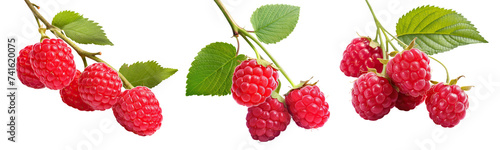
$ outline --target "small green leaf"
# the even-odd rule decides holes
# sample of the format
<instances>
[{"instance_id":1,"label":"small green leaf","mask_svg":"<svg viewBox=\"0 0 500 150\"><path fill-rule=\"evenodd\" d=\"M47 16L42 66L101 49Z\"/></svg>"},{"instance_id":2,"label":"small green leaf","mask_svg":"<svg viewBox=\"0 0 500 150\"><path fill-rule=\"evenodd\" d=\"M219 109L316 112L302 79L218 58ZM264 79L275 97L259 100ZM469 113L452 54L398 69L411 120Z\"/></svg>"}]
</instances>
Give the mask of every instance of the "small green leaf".
<instances>
[{"instance_id":1,"label":"small green leaf","mask_svg":"<svg viewBox=\"0 0 500 150\"><path fill-rule=\"evenodd\" d=\"M280 94L275 91L272 91L271 96L273 98L275 98L280 102L284 104L285 104L285 100Z\"/></svg>"},{"instance_id":2,"label":"small green leaf","mask_svg":"<svg viewBox=\"0 0 500 150\"><path fill-rule=\"evenodd\" d=\"M448 51L459 46L477 43L487 43L487 41L482 37L474 26L474 25L460 14L450 9L445 9L433 6L423 6L412 10L399 19L396 28L396 32L399 39L406 43L410 43L415 38L417 38L416 47L425 52L426 54L431 55Z\"/></svg>"},{"instance_id":3,"label":"small green leaf","mask_svg":"<svg viewBox=\"0 0 500 150\"><path fill-rule=\"evenodd\" d=\"M123 64L119 70L120 73L134 86L145 86L151 88L155 87L157 85L174 74L179 70L175 69L169 68L164 68L161 66L155 61L149 61L145 62L138 62L131 64L133 65Z\"/></svg>"},{"instance_id":4,"label":"small green leaf","mask_svg":"<svg viewBox=\"0 0 500 150\"><path fill-rule=\"evenodd\" d=\"M469 91L475 86L463 86L460 88L464 91Z\"/></svg>"},{"instance_id":5,"label":"small green leaf","mask_svg":"<svg viewBox=\"0 0 500 150\"><path fill-rule=\"evenodd\" d=\"M276 43L282 40L288 36L294 29L299 19L300 7L296 6L279 4L273 5L265 5L257 9L253 14L251 18L251 22L255 31L255 33L260 41L267 44Z\"/></svg>"},{"instance_id":6,"label":"small green leaf","mask_svg":"<svg viewBox=\"0 0 500 150\"><path fill-rule=\"evenodd\" d=\"M93 21L88 19L77 13L72 11L62 11L55 16L52 21L52 25L53 25L63 30L66 36L78 43L83 44L109 45L113 45L113 43L108 39L106 35L102 29L103 28Z\"/></svg>"},{"instance_id":7,"label":"small green leaf","mask_svg":"<svg viewBox=\"0 0 500 150\"><path fill-rule=\"evenodd\" d=\"M232 75L234 71L236 66L246 59L246 56L242 55L236 55L236 48L232 45L227 43L217 42L208 45L199 52L195 59L192 63L187 76L186 87L186 96L199 95L224 96L225 95L230 94L230 91L232 83Z\"/></svg>"}]
</instances>

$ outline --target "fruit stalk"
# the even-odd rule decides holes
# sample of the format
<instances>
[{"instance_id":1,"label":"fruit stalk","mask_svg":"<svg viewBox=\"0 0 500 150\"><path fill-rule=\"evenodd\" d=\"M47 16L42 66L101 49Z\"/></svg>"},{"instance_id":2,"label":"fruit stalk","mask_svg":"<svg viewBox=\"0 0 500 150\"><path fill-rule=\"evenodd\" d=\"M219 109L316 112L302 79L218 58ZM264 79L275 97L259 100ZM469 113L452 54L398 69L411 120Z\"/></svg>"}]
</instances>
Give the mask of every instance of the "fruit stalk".
<instances>
[{"instance_id":1,"label":"fruit stalk","mask_svg":"<svg viewBox=\"0 0 500 150\"><path fill-rule=\"evenodd\" d=\"M449 74L448 70L445 65L438 60L430 56L427 56L437 62L441 65L442 65L446 72L447 77L446 78L446 83L449 83L450 79L449 81Z\"/></svg>"},{"instance_id":2,"label":"fruit stalk","mask_svg":"<svg viewBox=\"0 0 500 150\"><path fill-rule=\"evenodd\" d=\"M243 39L244 37L244 39L250 46L254 51L256 55L257 59L261 59L260 55L254 45L250 42L246 36L242 36ZM237 37L236 39L238 39Z\"/></svg>"},{"instance_id":3,"label":"fruit stalk","mask_svg":"<svg viewBox=\"0 0 500 150\"><path fill-rule=\"evenodd\" d=\"M62 35L61 29L58 28L49 23L38 11L29 0L25 0L26 3L34 15L35 19L39 19L54 35L63 40L69 45L81 56L85 66L86 66L86 61L85 57L89 58L97 62L101 62L104 63L111 68L117 72L123 83L126 89L131 89L135 87L121 74L121 73L106 62L103 60L95 56L101 54L99 53L92 53L84 50L79 47L72 41L63 34Z\"/></svg>"},{"instance_id":4,"label":"fruit stalk","mask_svg":"<svg viewBox=\"0 0 500 150\"><path fill-rule=\"evenodd\" d=\"M388 56L387 52L388 50L383 44L382 34L384 34L387 41L387 37L385 32L384 31L383 27L380 23L375 15L375 14L371 6L368 1L369 0L365 0L369 8L375 22L377 29L376 39L379 39L380 41L379 43L382 50L384 60L388 60ZM386 70L387 64L385 64L383 65L382 76L385 76L386 74Z\"/></svg>"}]
</instances>

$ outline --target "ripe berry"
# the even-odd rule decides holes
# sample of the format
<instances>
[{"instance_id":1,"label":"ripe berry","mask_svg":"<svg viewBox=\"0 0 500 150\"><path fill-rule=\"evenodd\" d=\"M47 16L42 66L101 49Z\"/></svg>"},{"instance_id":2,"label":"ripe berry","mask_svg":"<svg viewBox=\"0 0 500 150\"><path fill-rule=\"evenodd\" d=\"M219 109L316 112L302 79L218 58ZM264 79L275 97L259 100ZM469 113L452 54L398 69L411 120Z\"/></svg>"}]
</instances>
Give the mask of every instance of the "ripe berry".
<instances>
[{"instance_id":1,"label":"ripe berry","mask_svg":"<svg viewBox=\"0 0 500 150\"><path fill-rule=\"evenodd\" d=\"M328 119L330 115L329 106L325 99L324 95L316 85L307 85L301 88L292 90L286 95L285 100L288 107L288 110L296 124L300 127L307 129L318 128L323 126Z\"/></svg>"},{"instance_id":2,"label":"ripe berry","mask_svg":"<svg viewBox=\"0 0 500 150\"><path fill-rule=\"evenodd\" d=\"M443 127L453 127L458 124L460 120L464 118L466 113L466 109L469 107L468 96L458 85L446 85L442 83L437 84L432 86L432 88L428 91L426 95L427 97L425 101L430 118L434 121L434 123Z\"/></svg>"},{"instance_id":3,"label":"ripe berry","mask_svg":"<svg viewBox=\"0 0 500 150\"><path fill-rule=\"evenodd\" d=\"M45 87L46 86L42 83L40 81L33 71L29 57L29 55L33 48L33 45L28 45L30 46L27 46L23 49L19 51L19 55L17 58L16 66L17 74L18 77L21 82L22 83L27 86L36 89L40 89Z\"/></svg>"},{"instance_id":4,"label":"ripe berry","mask_svg":"<svg viewBox=\"0 0 500 150\"><path fill-rule=\"evenodd\" d=\"M154 134L160 127L163 118L161 112L162 114L162 109L160 108L159 103L154 94L148 87L139 86L132 89L125 91L119 96L117 104L113 106L113 113L117 120L119 124L123 126L126 130L134 133L141 136L145 136Z\"/></svg>"},{"instance_id":5,"label":"ripe berry","mask_svg":"<svg viewBox=\"0 0 500 150\"><path fill-rule=\"evenodd\" d=\"M290 115L285 107L283 103L280 102L276 99L271 97L267 97L265 102L258 105L254 106L248 108L248 113L246 118L247 122L246 124L253 139L263 142L269 141L280 135L280 132L285 131L287 126L290 122Z\"/></svg>"},{"instance_id":6,"label":"ripe berry","mask_svg":"<svg viewBox=\"0 0 500 150\"><path fill-rule=\"evenodd\" d=\"M398 97L398 93L391 85L387 79L377 76L374 72L370 72L360 76L354 83L352 91L352 103L354 107L356 112L364 119L373 121L382 118L389 113L391 108L393 108Z\"/></svg>"},{"instance_id":7,"label":"ripe berry","mask_svg":"<svg viewBox=\"0 0 500 150\"><path fill-rule=\"evenodd\" d=\"M63 40L59 39L45 39L40 43L36 43L33 47L33 49L30 54L30 60L32 68L39 79L47 88L54 90L59 90L69 85L73 79L76 71L76 68L71 51L71 47L70 49Z\"/></svg>"},{"instance_id":8,"label":"ripe berry","mask_svg":"<svg viewBox=\"0 0 500 150\"><path fill-rule=\"evenodd\" d=\"M79 110L84 111L94 111L94 110L91 106L81 100L80 94L78 90L79 79L81 75L81 72L77 70L76 74L73 80L70 85L67 86L60 90L60 94L63 102L67 104L67 105Z\"/></svg>"},{"instance_id":9,"label":"ripe berry","mask_svg":"<svg viewBox=\"0 0 500 150\"><path fill-rule=\"evenodd\" d=\"M387 74L395 85L399 88L400 92L407 95L415 97L425 94L430 88L430 83L431 75L430 70L429 59L427 55L423 52L415 48L410 50L406 50L401 53L397 54L393 59L389 60L387 67Z\"/></svg>"},{"instance_id":10,"label":"ripe berry","mask_svg":"<svg viewBox=\"0 0 500 150\"><path fill-rule=\"evenodd\" d=\"M408 111L413 109L424 101L425 98L422 96L414 97L410 96L400 93L398 94L398 98L395 105L399 110Z\"/></svg>"},{"instance_id":11,"label":"ripe berry","mask_svg":"<svg viewBox=\"0 0 500 150\"><path fill-rule=\"evenodd\" d=\"M380 45L374 48L370 46L371 39L363 37L359 37L352 40L352 41L347 47L343 54L343 58L341 61L340 68L343 73L347 76L358 77L362 74L367 72L367 68L373 68L377 70L377 71L382 73L383 65L377 58L383 58L382 56L383 54Z\"/></svg>"},{"instance_id":12,"label":"ripe berry","mask_svg":"<svg viewBox=\"0 0 500 150\"><path fill-rule=\"evenodd\" d=\"M82 100L96 110L104 110L112 107L116 102L119 95L121 91L122 83L117 72L103 63L95 63L85 68L79 80L78 88Z\"/></svg>"},{"instance_id":13,"label":"ripe berry","mask_svg":"<svg viewBox=\"0 0 500 150\"><path fill-rule=\"evenodd\" d=\"M276 89L278 84L278 75L277 70L270 66L265 67L257 63L256 59L244 60L240 65L235 68L234 74L232 80L232 86L231 91L234 98L238 104L250 107L250 106L254 106L264 102L266 98L270 96L272 91Z\"/></svg>"}]
</instances>

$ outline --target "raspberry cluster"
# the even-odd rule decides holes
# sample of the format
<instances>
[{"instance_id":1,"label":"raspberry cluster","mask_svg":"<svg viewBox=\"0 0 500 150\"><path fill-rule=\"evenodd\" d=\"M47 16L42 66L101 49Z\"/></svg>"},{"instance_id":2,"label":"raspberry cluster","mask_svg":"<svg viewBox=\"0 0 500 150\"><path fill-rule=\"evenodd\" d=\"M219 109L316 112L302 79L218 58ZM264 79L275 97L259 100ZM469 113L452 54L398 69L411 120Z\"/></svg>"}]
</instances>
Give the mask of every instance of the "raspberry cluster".
<instances>
[{"instance_id":1,"label":"raspberry cluster","mask_svg":"<svg viewBox=\"0 0 500 150\"><path fill-rule=\"evenodd\" d=\"M278 86L278 75L277 70L270 64L261 59L260 62L255 59L244 60L240 65L235 68L232 80L233 81L231 90L233 98L238 104L249 107L246 119L250 134L253 139L265 142L272 140L285 130L290 122L292 117L298 126L307 129L312 129L322 127L328 119L330 115L329 106L325 99L324 95L316 85L311 85L304 83L299 87L292 89L286 94L284 100L279 94L271 96Z\"/></svg>"},{"instance_id":2,"label":"raspberry cluster","mask_svg":"<svg viewBox=\"0 0 500 150\"><path fill-rule=\"evenodd\" d=\"M119 124L123 126L126 130L142 136L151 135L153 134L160 128L163 117L161 113L162 113L162 109L160 108L159 103L154 94L148 87L139 86L132 89L125 91L119 96L117 104L113 106L113 112L115 117Z\"/></svg>"},{"instance_id":3,"label":"raspberry cluster","mask_svg":"<svg viewBox=\"0 0 500 150\"><path fill-rule=\"evenodd\" d=\"M341 71L347 76L355 77L359 77L361 74L366 73L368 68L372 68L376 69L380 73L383 69L383 64L378 61L379 57L381 59L383 58L382 49L378 46L374 47L370 46L371 39L366 37L360 37L352 40L352 42L348 45L346 49L343 53L343 59L341 60L340 67Z\"/></svg>"},{"instance_id":4,"label":"raspberry cluster","mask_svg":"<svg viewBox=\"0 0 500 150\"><path fill-rule=\"evenodd\" d=\"M325 96L316 85L306 85L300 88L291 90L288 94L285 95L285 98L288 109L293 119L299 127L307 129L312 129L322 127L328 119L330 115L328 103L325 100Z\"/></svg>"},{"instance_id":5,"label":"raspberry cluster","mask_svg":"<svg viewBox=\"0 0 500 150\"><path fill-rule=\"evenodd\" d=\"M408 95L413 97L417 97L422 95L426 93L430 88L430 82L431 77L430 68L430 61L427 55L423 52L416 48L412 48L412 49L404 51L398 54L388 62L387 67L387 74L395 85L399 88L400 93Z\"/></svg>"},{"instance_id":6,"label":"raspberry cluster","mask_svg":"<svg viewBox=\"0 0 500 150\"><path fill-rule=\"evenodd\" d=\"M276 89L278 85L278 75L277 70L270 66L263 66L257 63L257 60L253 59L249 59L244 61L239 65L235 68L234 74L232 80L233 82L231 90L233 98L235 99L237 103L248 107L253 106L260 104L264 102L266 98L270 96L272 91Z\"/></svg>"},{"instance_id":7,"label":"raspberry cluster","mask_svg":"<svg viewBox=\"0 0 500 150\"><path fill-rule=\"evenodd\" d=\"M359 77L354 83L352 91L352 104L356 112L364 119L374 121L382 118L389 113L394 106L400 110L407 111L414 109L420 104L425 101L430 118L437 124L446 127L452 127L456 125L464 118L466 110L468 107L468 97L463 90L459 86L455 85L456 80L446 84L442 83L431 86L430 59L425 53L416 48L411 48L411 46L405 50L394 55L392 59L386 60L386 73L373 63L374 58L380 59L382 54L379 53L380 47L369 47L370 38L355 38L344 52L344 56L342 60L340 69L346 76ZM382 59L378 62L382 65Z\"/></svg>"},{"instance_id":8,"label":"raspberry cluster","mask_svg":"<svg viewBox=\"0 0 500 150\"><path fill-rule=\"evenodd\" d=\"M117 72L103 63L95 63L87 67L86 67L79 80L78 89L82 100L86 103L90 105L97 110L105 110L111 108L116 102L118 97L121 92L122 83Z\"/></svg>"},{"instance_id":9,"label":"raspberry cluster","mask_svg":"<svg viewBox=\"0 0 500 150\"><path fill-rule=\"evenodd\" d=\"M398 97L398 92L392 87L387 79L382 77L377 76L374 72L369 72L361 76L355 81L354 86L352 90L352 103L354 107L356 112L363 118L367 120L377 120L383 117L390 112L390 109L393 108Z\"/></svg>"},{"instance_id":10,"label":"raspberry cluster","mask_svg":"<svg viewBox=\"0 0 500 150\"><path fill-rule=\"evenodd\" d=\"M122 92L122 82L118 73L113 69L104 63L95 63L85 68L83 72L77 71L70 48L62 39L44 39L42 42L27 46L20 51L20 55L17 57L16 68L19 80L26 86L36 89L40 89L46 87L52 90L59 90L62 101L69 106L81 111L86 111L105 110L112 108L117 121L121 125L127 130L141 136L153 135L160 127L162 119L161 109L157 100L154 94L149 88L140 86Z\"/></svg>"},{"instance_id":11,"label":"raspberry cluster","mask_svg":"<svg viewBox=\"0 0 500 150\"><path fill-rule=\"evenodd\" d=\"M54 90L59 90L69 85L73 79L76 72L76 68L71 51L71 47L70 49L65 42L60 39L45 39L41 42L33 45L33 49L29 54L31 66L36 77L38 77L39 81L44 84L48 88Z\"/></svg>"},{"instance_id":12,"label":"raspberry cluster","mask_svg":"<svg viewBox=\"0 0 500 150\"><path fill-rule=\"evenodd\" d=\"M280 135L281 132L285 130L290 122L290 115L287 110L284 104L280 102L275 98L267 97L265 102L253 107L248 107L248 113L246 118L247 122L247 126L251 135L254 140L258 140L264 142L272 140L276 137Z\"/></svg>"},{"instance_id":13,"label":"raspberry cluster","mask_svg":"<svg viewBox=\"0 0 500 150\"><path fill-rule=\"evenodd\" d=\"M433 120L435 124L441 125L443 127L453 127L456 125L465 117L466 111L469 107L468 96L460 86L456 85L448 85L441 82L437 84L432 86L430 90L427 92L425 101L427 108L429 112L429 117Z\"/></svg>"}]
</instances>

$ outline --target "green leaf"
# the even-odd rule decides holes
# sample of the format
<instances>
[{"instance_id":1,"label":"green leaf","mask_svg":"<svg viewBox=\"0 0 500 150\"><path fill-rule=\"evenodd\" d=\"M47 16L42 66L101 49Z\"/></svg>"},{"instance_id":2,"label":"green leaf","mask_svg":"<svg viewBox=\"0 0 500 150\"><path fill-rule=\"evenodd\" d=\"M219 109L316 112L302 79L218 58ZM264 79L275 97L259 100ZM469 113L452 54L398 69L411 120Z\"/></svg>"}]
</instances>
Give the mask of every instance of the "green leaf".
<instances>
[{"instance_id":1,"label":"green leaf","mask_svg":"<svg viewBox=\"0 0 500 150\"><path fill-rule=\"evenodd\" d=\"M227 43L217 42L216 43L212 43L201 50L195 58L195 59L192 63L187 76L186 96L197 95L202 95L221 96L225 95L230 94L230 90L232 83L232 75L234 71L236 66L246 59L246 56L242 55L236 55L236 48L232 45Z\"/></svg>"},{"instance_id":2,"label":"green leaf","mask_svg":"<svg viewBox=\"0 0 500 150\"><path fill-rule=\"evenodd\" d=\"M282 40L288 36L294 29L299 19L300 7L296 6L279 4L273 5L265 5L257 9L253 14L251 18L251 22L255 31L255 33L260 41L267 44L276 43Z\"/></svg>"},{"instance_id":3,"label":"green leaf","mask_svg":"<svg viewBox=\"0 0 500 150\"><path fill-rule=\"evenodd\" d=\"M410 43L416 36L417 40L416 43L418 48L429 55L431 55L448 51L459 46L476 43L487 43L487 41L482 37L474 26L474 25L460 14L450 9L445 9L433 6L423 6L412 10L400 18L396 27L397 37L405 43Z\"/></svg>"},{"instance_id":4,"label":"green leaf","mask_svg":"<svg viewBox=\"0 0 500 150\"><path fill-rule=\"evenodd\" d=\"M83 16L82 16L75 12L66 10L66 11L59 12L53 19L51 24L59 28L64 28L66 25L78 20L83 19Z\"/></svg>"},{"instance_id":5,"label":"green leaf","mask_svg":"<svg viewBox=\"0 0 500 150\"><path fill-rule=\"evenodd\" d=\"M119 70L120 73L134 86L145 86L151 88L155 87L157 85L174 74L179 70L175 69L169 68L164 68L161 66L155 61L149 61L145 62L138 62L131 64L133 65L123 64Z\"/></svg>"},{"instance_id":6,"label":"green leaf","mask_svg":"<svg viewBox=\"0 0 500 150\"><path fill-rule=\"evenodd\" d=\"M113 43L108 39L106 35L102 29L103 28L93 21L88 19L77 13L72 11L62 11L55 16L52 21L52 25L53 25L63 30L66 36L78 43L83 44L109 45L113 45Z\"/></svg>"}]
</instances>

